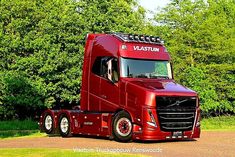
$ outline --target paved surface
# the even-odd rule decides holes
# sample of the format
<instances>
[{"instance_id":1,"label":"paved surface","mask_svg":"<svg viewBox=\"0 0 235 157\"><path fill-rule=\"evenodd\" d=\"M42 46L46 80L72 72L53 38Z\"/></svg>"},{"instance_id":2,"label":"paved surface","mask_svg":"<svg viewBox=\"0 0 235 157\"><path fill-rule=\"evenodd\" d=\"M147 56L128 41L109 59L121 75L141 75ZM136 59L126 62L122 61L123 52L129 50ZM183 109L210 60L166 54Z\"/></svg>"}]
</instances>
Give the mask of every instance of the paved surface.
<instances>
[{"instance_id":1,"label":"paved surface","mask_svg":"<svg viewBox=\"0 0 235 157\"><path fill-rule=\"evenodd\" d=\"M196 157L214 157L218 156L225 157L235 157L235 132L216 132L209 131L205 132L202 132L200 139L189 141L167 142L140 142L120 143L115 141L111 141L107 139L101 139L82 137L60 138L62 137L48 137L26 138L6 139L0 140L0 148L54 148L73 149L77 151L111 151L135 153L146 155L155 156L168 156L181 157L185 156Z\"/></svg>"}]
</instances>

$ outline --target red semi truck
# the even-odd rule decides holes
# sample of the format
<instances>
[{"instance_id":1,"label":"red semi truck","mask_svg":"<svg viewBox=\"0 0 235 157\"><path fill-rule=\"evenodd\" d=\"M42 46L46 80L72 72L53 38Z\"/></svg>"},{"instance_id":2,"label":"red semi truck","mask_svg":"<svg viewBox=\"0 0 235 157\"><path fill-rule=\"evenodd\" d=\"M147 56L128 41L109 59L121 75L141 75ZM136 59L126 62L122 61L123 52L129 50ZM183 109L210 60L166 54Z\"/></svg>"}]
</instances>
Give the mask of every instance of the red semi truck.
<instances>
[{"instance_id":1,"label":"red semi truck","mask_svg":"<svg viewBox=\"0 0 235 157\"><path fill-rule=\"evenodd\" d=\"M88 135L114 138L115 140L125 142L131 140L154 140L191 139L200 137L200 114L198 94L194 91L176 83L174 80L170 56L159 37L116 33L111 34L88 34L86 40L83 68L80 105L70 109L61 109L57 110L49 109L44 112L40 117L39 123L41 130L49 134L58 132L64 137L74 135Z\"/></svg>"}]
</instances>

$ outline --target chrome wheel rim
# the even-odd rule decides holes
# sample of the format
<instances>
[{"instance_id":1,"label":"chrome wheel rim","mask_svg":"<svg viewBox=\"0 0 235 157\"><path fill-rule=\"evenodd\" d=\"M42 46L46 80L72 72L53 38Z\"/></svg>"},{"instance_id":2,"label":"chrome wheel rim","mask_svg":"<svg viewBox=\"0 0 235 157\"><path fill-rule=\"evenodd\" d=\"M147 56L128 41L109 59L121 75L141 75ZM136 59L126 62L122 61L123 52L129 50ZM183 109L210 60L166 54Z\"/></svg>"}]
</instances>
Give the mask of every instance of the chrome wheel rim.
<instances>
[{"instance_id":1,"label":"chrome wheel rim","mask_svg":"<svg viewBox=\"0 0 235 157\"><path fill-rule=\"evenodd\" d=\"M120 118L117 122L116 129L119 135L124 136L128 136L130 133L132 129L132 125L130 120L127 118Z\"/></svg>"},{"instance_id":2,"label":"chrome wheel rim","mask_svg":"<svg viewBox=\"0 0 235 157\"><path fill-rule=\"evenodd\" d=\"M67 118L65 117L64 116L61 120L60 125L61 130L63 133L67 133L69 128L69 122Z\"/></svg>"},{"instance_id":3,"label":"chrome wheel rim","mask_svg":"<svg viewBox=\"0 0 235 157\"><path fill-rule=\"evenodd\" d=\"M52 128L52 117L49 115L47 115L45 119L45 127L47 130L51 130Z\"/></svg>"}]
</instances>

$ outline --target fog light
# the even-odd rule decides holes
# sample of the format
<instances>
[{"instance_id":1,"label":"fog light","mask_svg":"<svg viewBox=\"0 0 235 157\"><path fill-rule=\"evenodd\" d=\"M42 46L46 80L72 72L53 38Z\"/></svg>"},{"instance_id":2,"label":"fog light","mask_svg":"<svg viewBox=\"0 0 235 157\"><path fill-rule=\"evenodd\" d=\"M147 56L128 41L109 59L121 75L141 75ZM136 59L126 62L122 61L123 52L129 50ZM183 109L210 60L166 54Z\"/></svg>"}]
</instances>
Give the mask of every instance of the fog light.
<instances>
[{"instance_id":1,"label":"fog light","mask_svg":"<svg viewBox=\"0 0 235 157\"><path fill-rule=\"evenodd\" d=\"M200 123L199 120L196 124L196 127L200 127Z\"/></svg>"}]
</instances>

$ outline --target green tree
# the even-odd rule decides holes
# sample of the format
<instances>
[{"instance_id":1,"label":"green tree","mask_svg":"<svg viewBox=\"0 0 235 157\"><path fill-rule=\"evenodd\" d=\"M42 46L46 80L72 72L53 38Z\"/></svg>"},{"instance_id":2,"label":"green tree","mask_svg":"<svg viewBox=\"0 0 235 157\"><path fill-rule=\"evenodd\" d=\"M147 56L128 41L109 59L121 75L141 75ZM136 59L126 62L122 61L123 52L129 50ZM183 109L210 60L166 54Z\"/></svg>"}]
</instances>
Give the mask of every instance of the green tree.
<instances>
[{"instance_id":1,"label":"green tree","mask_svg":"<svg viewBox=\"0 0 235 157\"><path fill-rule=\"evenodd\" d=\"M80 98L80 88L85 38L86 34L92 32L104 32L108 31L127 32L142 31L145 10L137 4L136 0L109 0L105 1L93 0L82 0L78 1L70 0L0 0L0 81L0 113L1 117L5 117L7 106L11 116L18 113L16 106L22 105L20 107L27 109L39 107L43 104L43 106L52 107L59 104L62 105L76 104ZM12 90L6 87L16 87ZM20 94L17 90L21 89Z\"/></svg>"},{"instance_id":2,"label":"green tree","mask_svg":"<svg viewBox=\"0 0 235 157\"><path fill-rule=\"evenodd\" d=\"M80 0L78 11L81 14L84 25L84 31L87 32L99 32L97 33L106 32L120 32L137 33L141 32L144 27L145 13L145 12L144 8L139 5L138 4L136 0L108 0L104 1L96 0Z\"/></svg>"},{"instance_id":3,"label":"green tree","mask_svg":"<svg viewBox=\"0 0 235 157\"><path fill-rule=\"evenodd\" d=\"M39 110L42 109L44 105L41 98L43 97L39 91L39 89L35 88L38 86L32 86L36 83L30 81L30 80L22 74L11 71L7 71L9 72L2 74L1 72L1 82L2 86L0 86L1 94L0 102L4 102L0 105L0 118L3 119L7 119L12 117L24 119L31 116L31 113L36 113L38 109Z\"/></svg>"},{"instance_id":4,"label":"green tree","mask_svg":"<svg viewBox=\"0 0 235 157\"><path fill-rule=\"evenodd\" d=\"M235 107L234 103L235 99L235 74L234 76L235 63L235 2L231 0L222 1L222 0L215 1L209 0L208 1L198 0L193 1L189 0L172 0L170 4L160 14L156 15L155 20L159 25L154 29L164 31L163 36L167 41L167 45L173 58L175 74L178 81L198 91L201 98L201 103L203 111L206 115L214 115L226 113L235 113Z\"/></svg>"}]
</instances>

